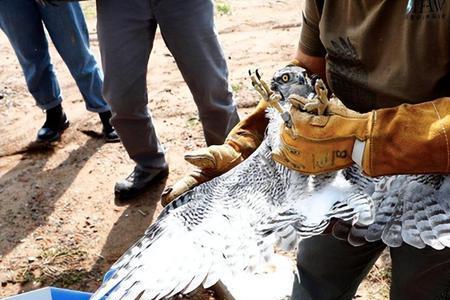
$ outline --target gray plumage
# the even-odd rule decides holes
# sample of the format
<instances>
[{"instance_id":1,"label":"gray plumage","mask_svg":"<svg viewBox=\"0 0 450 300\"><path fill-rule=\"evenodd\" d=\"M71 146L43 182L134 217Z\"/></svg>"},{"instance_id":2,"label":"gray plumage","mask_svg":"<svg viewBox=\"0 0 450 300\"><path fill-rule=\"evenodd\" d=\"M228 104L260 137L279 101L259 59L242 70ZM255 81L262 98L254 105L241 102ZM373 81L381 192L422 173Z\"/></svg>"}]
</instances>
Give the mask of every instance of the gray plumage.
<instances>
[{"instance_id":1,"label":"gray plumage","mask_svg":"<svg viewBox=\"0 0 450 300\"><path fill-rule=\"evenodd\" d=\"M306 176L275 163L271 158L271 151L280 145L278 134L282 119L276 111L268 110L270 121L264 142L249 158L227 173L197 187L181 196L165 208L155 223L149 227L144 236L113 265L103 284L91 299L168 299L177 294L190 292L199 286L208 287L220 280L241 272L250 272L272 256L274 245L287 249L296 248L298 240L322 233L329 225L331 219L342 219L332 229L355 246L367 241L383 240L387 245L395 247L405 243L420 249L428 245L436 249L450 246L450 180L447 176L431 175L381 177L374 179L363 176L357 165L339 172L317 176ZM286 100L292 92L308 97L313 93L312 83L302 68L289 67L276 73L272 82L272 89L281 93ZM288 74L290 80L283 80L284 73ZM285 108L289 108L289 103L283 103Z\"/></svg>"}]
</instances>

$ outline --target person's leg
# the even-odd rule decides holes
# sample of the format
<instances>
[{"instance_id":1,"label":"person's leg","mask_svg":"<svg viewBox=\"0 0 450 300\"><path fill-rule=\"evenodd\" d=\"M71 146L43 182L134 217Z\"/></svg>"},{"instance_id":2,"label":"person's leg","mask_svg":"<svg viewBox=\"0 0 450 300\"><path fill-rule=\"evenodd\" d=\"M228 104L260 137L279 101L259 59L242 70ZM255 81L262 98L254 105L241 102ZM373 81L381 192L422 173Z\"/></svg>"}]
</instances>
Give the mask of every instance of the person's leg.
<instances>
[{"instance_id":1,"label":"person's leg","mask_svg":"<svg viewBox=\"0 0 450 300\"><path fill-rule=\"evenodd\" d=\"M390 249L392 261L392 271L391 300L446 300L450 299L450 249L446 248L443 250L435 250L429 247L422 249L418 249L405 244L400 247Z\"/></svg>"},{"instance_id":2,"label":"person's leg","mask_svg":"<svg viewBox=\"0 0 450 300\"><path fill-rule=\"evenodd\" d=\"M48 50L48 46L43 27L38 5L35 1L29 0L2 0L0 3L0 28L4 31L16 53L18 59L24 73L27 85L37 104L41 109L46 110L59 106L62 100L61 95L60 88L55 75Z\"/></svg>"},{"instance_id":3,"label":"person's leg","mask_svg":"<svg viewBox=\"0 0 450 300\"><path fill-rule=\"evenodd\" d=\"M228 84L228 72L226 63L214 26L214 7L212 0L166 0L164 1L153 1L155 13L161 32L166 44L173 55L182 74L192 93L198 108L200 119L202 123L207 145L223 143L229 131L238 123L239 119Z\"/></svg>"},{"instance_id":4,"label":"person's leg","mask_svg":"<svg viewBox=\"0 0 450 300\"><path fill-rule=\"evenodd\" d=\"M85 100L87 109L93 112L106 112L110 110L109 106L102 97L102 87L103 75L94 57L89 48L89 35L83 14L80 6L78 2L72 2L70 3L63 3L56 5L52 5L40 6L43 21L52 40L58 52L61 56L75 80L79 89Z\"/></svg>"},{"instance_id":5,"label":"person's leg","mask_svg":"<svg viewBox=\"0 0 450 300\"><path fill-rule=\"evenodd\" d=\"M138 174L132 173L130 177L116 185L116 192L120 198L130 198L141 192L156 176L167 174L167 166L164 156L164 152L158 140L152 120L147 108L148 101L146 83L147 67L157 25L151 14L150 1L146 0L109 0L105 1L97 1L98 25L98 32L103 66L105 75L104 88L104 96L111 106L113 114L112 121L119 135L122 142L131 158L136 162ZM143 177L141 171L144 171L151 175Z\"/></svg>"},{"instance_id":6,"label":"person's leg","mask_svg":"<svg viewBox=\"0 0 450 300\"><path fill-rule=\"evenodd\" d=\"M44 124L37 134L37 141L42 142L51 142L59 139L60 134L70 125L62 109L61 105L62 99L59 85L52 65L50 61L48 46L43 27L39 6L35 1L29 0L2 0L0 3L0 28L5 32L13 47L23 70L28 88L40 108L46 111L46 120Z\"/></svg>"},{"instance_id":7,"label":"person's leg","mask_svg":"<svg viewBox=\"0 0 450 300\"><path fill-rule=\"evenodd\" d=\"M297 256L297 266L300 282L295 279L292 296L291 300L349 300L353 298L359 284L366 275L386 246L382 242L372 243L368 243L359 247L355 247L344 241L338 240L331 235L320 235L305 240L300 243Z\"/></svg>"}]
</instances>

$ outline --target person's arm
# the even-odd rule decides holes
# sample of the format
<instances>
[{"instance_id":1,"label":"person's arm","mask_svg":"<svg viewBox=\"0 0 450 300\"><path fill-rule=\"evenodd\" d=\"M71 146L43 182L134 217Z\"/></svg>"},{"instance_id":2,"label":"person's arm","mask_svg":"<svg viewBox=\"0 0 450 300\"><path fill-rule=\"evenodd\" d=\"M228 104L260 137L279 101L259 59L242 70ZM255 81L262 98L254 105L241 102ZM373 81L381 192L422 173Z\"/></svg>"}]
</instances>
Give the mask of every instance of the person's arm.
<instances>
[{"instance_id":1,"label":"person's arm","mask_svg":"<svg viewBox=\"0 0 450 300\"><path fill-rule=\"evenodd\" d=\"M288 167L309 174L319 174L341 169L357 162L366 174L372 176L403 174L450 173L450 96L414 105L406 104L391 108L378 109L366 114L362 114L349 110L339 100L334 100L329 104L325 114L319 115L295 109L291 110L292 119L295 125L295 132L288 128L282 130L282 146L274 152L274 159Z\"/></svg>"},{"instance_id":2,"label":"person's arm","mask_svg":"<svg viewBox=\"0 0 450 300\"><path fill-rule=\"evenodd\" d=\"M318 76L326 81L326 64L325 57L321 56L312 56L307 54L299 47L297 50L296 56L292 63L305 69L310 73L320 75Z\"/></svg>"},{"instance_id":3,"label":"person's arm","mask_svg":"<svg viewBox=\"0 0 450 300\"><path fill-rule=\"evenodd\" d=\"M324 80L326 80L326 64L325 60L326 50L321 41L320 36L320 31L319 27L322 9L319 5L323 5L323 1L311 0L306 0L302 15L302 23L301 34L293 63L294 64L304 68L310 73L319 75Z\"/></svg>"},{"instance_id":4,"label":"person's arm","mask_svg":"<svg viewBox=\"0 0 450 300\"><path fill-rule=\"evenodd\" d=\"M373 176L396 174L437 173L450 173L450 98L442 98L434 101L413 105L406 104L396 107L377 110L367 114L360 114L346 109L343 105L331 116L313 116L307 113L295 113L294 120L299 136L295 136L291 130L282 131L282 142L289 146L279 149L274 155L275 159L289 167L305 173L316 174L339 169L351 165L354 161L361 166L366 174ZM301 37L294 63L326 80L325 59L326 50L320 39L320 23L321 13L320 0L305 0ZM300 151L292 151L292 147Z\"/></svg>"},{"instance_id":5,"label":"person's arm","mask_svg":"<svg viewBox=\"0 0 450 300\"><path fill-rule=\"evenodd\" d=\"M414 105L405 104L397 107L381 109L373 111L368 138L361 146L356 145L362 150L359 156L354 152L354 160L361 165L364 171L371 176L398 174L443 173L450 173L450 96Z\"/></svg>"}]
</instances>

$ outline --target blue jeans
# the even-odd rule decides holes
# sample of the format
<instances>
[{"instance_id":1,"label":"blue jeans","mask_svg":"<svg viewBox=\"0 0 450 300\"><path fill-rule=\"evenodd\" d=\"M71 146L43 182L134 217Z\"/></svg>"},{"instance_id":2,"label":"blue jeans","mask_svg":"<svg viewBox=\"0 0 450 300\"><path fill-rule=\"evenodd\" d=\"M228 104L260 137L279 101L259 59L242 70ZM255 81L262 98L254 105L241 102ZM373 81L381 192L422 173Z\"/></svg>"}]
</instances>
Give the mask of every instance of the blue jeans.
<instances>
[{"instance_id":1,"label":"blue jeans","mask_svg":"<svg viewBox=\"0 0 450 300\"><path fill-rule=\"evenodd\" d=\"M103 112L111 110L102 97L102 86L103 76L94 57L89 49L89 36L84 17L79 4L75 2L62 4L57 6L41 6L33 0L0 0L0 28L5 32L15 51L24 73L28 88L40 108L46 110L61 104L62 98L60 88L50 58L47 41L44 30L44 24L58 52L66 64L77 84L82 95L85 100L87 109L94 112Z\"/></svg>"}]
</instances>

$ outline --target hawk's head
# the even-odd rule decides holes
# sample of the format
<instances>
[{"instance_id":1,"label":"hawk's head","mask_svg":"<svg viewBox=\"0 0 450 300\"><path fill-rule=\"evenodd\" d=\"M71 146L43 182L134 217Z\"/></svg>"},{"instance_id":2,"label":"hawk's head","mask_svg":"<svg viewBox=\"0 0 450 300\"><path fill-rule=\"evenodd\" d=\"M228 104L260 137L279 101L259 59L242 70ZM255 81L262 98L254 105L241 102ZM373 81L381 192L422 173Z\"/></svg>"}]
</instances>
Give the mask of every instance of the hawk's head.
<instances>
[{"instance_id":1,"label":"hawk's head","mask_svg":"<svg viewBox=\"0 0 450 300\"><path fill-rule=\"evenodd\" d=\"M301 96L308 97L312 93L314 93L314 84L310 78L309 78L305 69L297 66L288 66L281 69L275 73L272 79L271 84L271 89L275 92L279 92L285 101L291 94L296 94Z\"/></svg>"}]
</instances>

